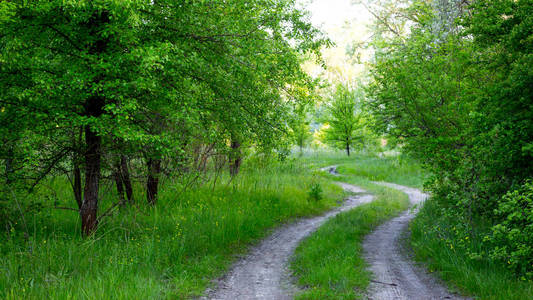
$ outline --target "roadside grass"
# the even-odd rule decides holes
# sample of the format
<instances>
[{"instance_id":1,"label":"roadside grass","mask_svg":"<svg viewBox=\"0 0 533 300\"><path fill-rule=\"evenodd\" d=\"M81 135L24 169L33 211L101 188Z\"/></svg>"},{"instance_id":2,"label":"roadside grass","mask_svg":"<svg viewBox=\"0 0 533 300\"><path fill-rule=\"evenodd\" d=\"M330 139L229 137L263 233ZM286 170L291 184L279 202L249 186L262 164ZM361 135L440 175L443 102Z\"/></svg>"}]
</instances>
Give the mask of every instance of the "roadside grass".
<instances>
[{"instance_id":1,"label":"roadside grass","mask_svg":"<svg viewBox=\"0 0 533 300\"><path fill-rule=\"evenodd\" d=\"M417 188L421 188L429 173L425 170L414 160L404 155L399 155L379 157L374 155L366 155L354 153L349 158L346 154L335 152L317 152L303 157L302 159L308 161L309 164L313 164L318 167L323 167L331 165L338 165L339 174L359 176L372 181L382 181L394 183Z\"/></svg>"},{"instance_id":2,"label":"roadside grass","mask_svg":"<svg viewBox=\"0 0 533 300\"><path fill-rule=\"evenodd\" d=\"M459 238L453 231L456 224L444 216L432 200L428 199L425 203L418 214L410 225L411 235L411 245L415 252L415 259L424 262L431 271L435 271L443 280L458 288L462 293L474 296L478 299L497 300L518 300L533 299L533 281L522 281L505 268L480 258L472 260L458 245L466 243L471 243L469 247L482 250L481 240L484 235L480 232L471 236L467 240Z\"/></svg>"},{"instance_id":3,"label":"roadside grass","mask_svg":"<svg viewBox=\"0 0 533 300\"><path fill-rule=\"evenodd\" d=\"M365 235L371 232L373 228L407 208L409 204L407 195L396 190L373 184L365 178L358 176L343 176L335 178L339 181L351 183L361 187L374 194L374 201L357 207L349 211L340 214L328 221L309 237L302 242L296 250L291 262L290 268L297 279L297 284L304 289L296 295L296 299L358 299L364 297L364 292L369 284L371 275L367 269L367 265L362 256L362 242Z\"/></svg>"},{"instance_id":4,"label":"roadside grass","mask_svg":"<svg viewBox=\"0 0 533 300\"><path fill-rule=\"evenodd\" d=\"M0 238L0 299L182 299L201 295L212 279L222 274L234 260L236 254L243 253L249 245L268 234L270 230L297 217L317 214L332 207L342 198L343 192L341 188L333 184L299 161L275 163L265 168L256 169L254 165L244 165L242 173L230 183L229 178L221 178L213 188L209 182L183 192L183 184L166 180L162 185L158 204L154 207L145 206L143 194L137 193L138 207L128 207L102 220L99 230L91 237L84 240L80 235L78 215L76 211L61 210L45 208L39 213L25 216L29 237L26 242L23 233L24 227L21 221L9 234L2 230ZM58 206L71 206L74 202L68 182L63 177L49 181L43 189L33 197L49 203L55 201ZM308 199L310 188L317 183L321 185L323 199L318 201ZM102 192L104 206L109 206L116 196L111 186ZM44 199L52 194L54 199Z\"/></svg>"}]
</instances>

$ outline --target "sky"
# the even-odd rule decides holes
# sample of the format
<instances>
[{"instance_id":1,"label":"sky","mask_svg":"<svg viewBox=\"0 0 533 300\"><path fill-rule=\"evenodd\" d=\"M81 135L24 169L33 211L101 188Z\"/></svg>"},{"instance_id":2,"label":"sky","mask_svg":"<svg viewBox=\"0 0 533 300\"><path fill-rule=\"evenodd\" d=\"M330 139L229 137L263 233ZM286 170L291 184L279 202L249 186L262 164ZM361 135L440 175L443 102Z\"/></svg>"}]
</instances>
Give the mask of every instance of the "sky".
<instances>
[{"instance_id":1,"label":"sky","mask_svg":"<svg viewBox=\"0 0 533 300\"><path fill-rule=\"evenodd\" d=\"M307 0L308 5L305 5L306 9L311 12L312 21L314 25L321 26L327 30L332 28L342 26L345 22L356 23L361 23L368 22L370 15L366 9L361 5L353 5L351 0Z\"/></svg>"},{"instance_id":2,"label":"sky","mask_svg":"<svg viewBox=\"0 0 533 300\"><path fill-rule=\"evenodd\" d=\"M352 4L353 0L300 0L299 5L309 11L312 23L326 33L329 38L336 44L333 47L322 51L323 56L329 68L325 70L318 66L313 64L309 64L305 67L312 76L320 76L328 78L330 81L353 82L361 78L365 71L365 67L364 62L368 60L369 56L369 51L362 49L358 50L362 63L358 63L355 59L347 54L347 49L351 46L367 40L370 35L368 25L372 22L372 18L370 14L362 5L356 4Z\"/></svg>"}]
</instances>

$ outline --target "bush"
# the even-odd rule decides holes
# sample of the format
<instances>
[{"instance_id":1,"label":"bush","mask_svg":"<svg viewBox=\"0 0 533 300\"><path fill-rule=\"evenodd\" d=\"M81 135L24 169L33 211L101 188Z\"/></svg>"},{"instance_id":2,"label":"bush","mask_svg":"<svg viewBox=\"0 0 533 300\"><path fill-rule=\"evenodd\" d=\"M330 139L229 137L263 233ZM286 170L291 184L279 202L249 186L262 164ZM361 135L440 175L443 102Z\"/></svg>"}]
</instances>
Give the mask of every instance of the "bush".
<instances>
[{"instance_id":1,"label":"bush","mask_svg":"<svg viewBox=\"0 0 533 300\"><path fill-rule=\"evenodd\" d=\"M529 180L520 188L509 192L503 196L497 208L494 212L500 218L500 222L492 227L491 234L485 237L484 242L490 246L489 255L491 259L505 263L513 271L525 278L533 279L533 182Z\"/></svg>"},{"instance_id":2,"label":"bush","mask_svg":"<svg viewBox=\"0 0 533 300\"><path fill-rule=\"evenodd\" d=\"M320 201L322 198L322 188L319 182L312 184L309 193L309 199L316 201Z\"/></svg>"}]
</instances>

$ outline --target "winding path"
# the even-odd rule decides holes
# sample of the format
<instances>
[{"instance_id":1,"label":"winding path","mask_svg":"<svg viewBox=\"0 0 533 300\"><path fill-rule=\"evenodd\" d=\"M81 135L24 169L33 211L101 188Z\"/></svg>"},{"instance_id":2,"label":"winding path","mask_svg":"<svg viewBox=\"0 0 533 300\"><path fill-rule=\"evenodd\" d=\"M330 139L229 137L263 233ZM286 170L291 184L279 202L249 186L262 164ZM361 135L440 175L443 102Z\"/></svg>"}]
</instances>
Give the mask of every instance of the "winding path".
<instances>
[{"instance_id":1,"label":"winding path","mask_svg":"<svg viewBox=\"0 0 533 300\"><path fill-rule=\"evenodd\" d=\"M287 265L290 257L301 240L313 232L328 219L333 217L339 213L353 208L361 204L372 201L373 197L360 188L349 184L338 182L339 185L349 192L359 194L348 197L341 206L320 216L304 219L277 229L274 233L252 249L247 255L238 261L224 277L218 280L216 288L207 292L207 296L201 299L229 299L234 300L247 299L267 299L272 300L291 299L296 289L290 282Z\"/></svg>"},{"instance_id":2,"label":"winding path","mask_svg":"<svg viewBox=\"0 0 533 300\"><path fill-rule=\"evenodd\" d=\"M274 233L251 249L249 253L234 264L228 273L217 281L214 289L207 290L207 295L200 299L219 299L238 300L259 299L280 300L291 299L297 289L291 282L287 266L290 257L299 243L318 228L327 220L342 212L373 200L373 196L368 194L363 189L346 183L337 182L343 189L356 194L347 198L341 206L320 216L304 219L277 229ZM416 215L417 209L411 209L405 211L399 216L388 221L377 228L365 238L363 245L364 255L374 276L367 295L369 299L380 300L405 299L464 299L451 293L437 280L422 268L415 265L405 254L401 242L401 236L407 229L408 223ZM390 183L374 182L379 184L405 192L408 196L412 205L418 204L426 199L427 195L416 189ZM335 175L338 175L335 165L321 169Z\"/></svg>"}]
</instances>

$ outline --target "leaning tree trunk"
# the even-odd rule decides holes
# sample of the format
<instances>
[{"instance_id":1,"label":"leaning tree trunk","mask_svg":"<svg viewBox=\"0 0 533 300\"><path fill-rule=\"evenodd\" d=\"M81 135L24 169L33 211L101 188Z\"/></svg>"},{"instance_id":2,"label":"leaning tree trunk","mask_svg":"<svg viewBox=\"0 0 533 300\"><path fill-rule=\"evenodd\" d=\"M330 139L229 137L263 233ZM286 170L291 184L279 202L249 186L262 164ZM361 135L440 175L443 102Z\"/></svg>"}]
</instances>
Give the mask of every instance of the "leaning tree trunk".
<instances>
[{"instance_id":1,"label":"leaning tree trunk","mask_svg":"<svg viewBox=\"0 0 533 300\"><path fill-rule=\"evenodd\" d=\"M78 209L81 209L83 201L82 196L82 183L81 170L78 159L74 157L73 162L74 167L73 171L74 179L73 190L76 202L78 206Z\"/></svg>"},{"instance_id":2,"label":"leaning tree trunk","mask_svg":"<svg viewBox=\"0 0 533 300\"><path fill-rule=\"evenodd\" d=\"M147 162L148 172L147 187L146 185L147 195L147 200L149 204L154 205L156 204L157 200L158 188L159 178L161 170L161 159L153 159L149 158Z\"/></svg>"},{"instance_id":3,"label":"leaning tree trunk","mask_svg":"<svg viewBox=\"0 0 533 300\"><path fill-rule=\"evenodd\" d=\"M83 201L82 194L82 182L81 165L80 167L81 162L81 158L80 151L82 143L83 133L83 127L80 125L78 135L74 134L73 141L74 148L74 152L72 157L73 171L74 182L73 183L73 191L76 202L78 206L78 210L80 210L82 206Z\"/></svg>"},{"instance_id":4,"label":"leaning tree trunk","mask_svg":"<svg viewBox=\"0 0 533 300\"><path fill-rule=\"evenodd\" d=\"M231 143L231 150L229 164L230 174L231 176L235 176L239 173L240 169L240 166L242 162L242 158L240 148L241 144L236 140L232 140Z\"/></svg>"}]
</instances>

